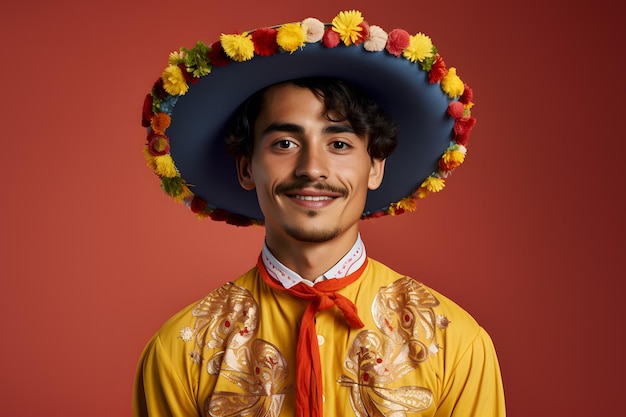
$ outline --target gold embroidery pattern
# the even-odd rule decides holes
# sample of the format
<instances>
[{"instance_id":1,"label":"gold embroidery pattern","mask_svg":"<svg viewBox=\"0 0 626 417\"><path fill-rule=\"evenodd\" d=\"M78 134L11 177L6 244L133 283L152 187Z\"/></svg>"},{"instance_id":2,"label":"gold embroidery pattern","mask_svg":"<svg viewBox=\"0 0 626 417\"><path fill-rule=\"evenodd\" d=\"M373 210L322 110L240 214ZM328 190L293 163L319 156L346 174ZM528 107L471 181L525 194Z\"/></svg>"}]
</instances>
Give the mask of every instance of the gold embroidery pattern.
<instances>
[{"instance_id":1,"label":"gold embroidery pattern","mask_svg":"<svg viewBox=\"0 0 626 417\"><path fill-rule=\"evenodd\" d=\"M437 323L442 321L434 313L433 308L439 304L438 300L421 284L409 277L403 277L390 285L380 289L372 304L372 314L378 331L366 330L359 332L347 354L343 365L351 376L343 375L338 380L341 386L350 388L351 403L357 417L378 416L400 417L410 413L416 413L429 407L433 401L432 392L427 388L415 386L390 387L390 385L414 369L438 350L435 337Z\"/></svg>"},{"instance_id":2,"label":"gold embroidery pattern","mask_svg":"<svg viewBox=\"0 0 626 417\"><path fill-rule=\"evenodd\" d=\"M217 351L207 360L206 371L212 375L218 375L241 389L242 393L217 391L205 401L205 413L211 417L234 416L279 416L284 400L285 393L290 389L287 382L288 370L286 360L274 345L257 337L259 318L259 308L251 293L244 288L230 283L209 294L193 311L196 321L194 327L194 340L199 349L206 347Z\"/></svg>"}]
</instances>

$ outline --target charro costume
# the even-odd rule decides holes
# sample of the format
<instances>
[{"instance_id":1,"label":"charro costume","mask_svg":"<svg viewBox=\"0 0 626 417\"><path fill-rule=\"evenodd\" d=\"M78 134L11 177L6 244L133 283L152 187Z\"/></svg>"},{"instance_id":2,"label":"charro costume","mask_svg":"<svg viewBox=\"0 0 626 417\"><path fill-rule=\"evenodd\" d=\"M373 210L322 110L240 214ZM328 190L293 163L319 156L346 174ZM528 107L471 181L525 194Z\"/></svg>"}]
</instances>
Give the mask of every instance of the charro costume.
<instances>
[{"instance_id":1,"label":"charro costume","mask_svg":"<svg viewBox=\"0 0 626 417\"><path fill-rule=\"evenodd\" d=\"M352 248L334 267L309 286L264 248L255 267L176 314L156 334L145 349L139 365L133 400L134 416L501 416L505 415L502 385L496 355L489 336L464 310L437 292L368 258L360 237ZM226 124L237 107L254 92L281 81L314 76L332 77L349 81L376 100L399 126L398 148L388 160L382 187L369 193L362 218L395 215L414 210L418 199L443 188L446 177L464 160L469 133L476 120L471 116L472 92L444 62L427 35L396 29L388 31L364 21L358 11L340 12L329 25L313 18L241 34L223 35L212 46L201 43L170 55L169 64L144 102L143 121L148 130L145 156L167 194L189 206L197 215L240 225L263 224L255 193L240 188L233 161L226 156L223 140Z\"/></svg>"}]
</instances>

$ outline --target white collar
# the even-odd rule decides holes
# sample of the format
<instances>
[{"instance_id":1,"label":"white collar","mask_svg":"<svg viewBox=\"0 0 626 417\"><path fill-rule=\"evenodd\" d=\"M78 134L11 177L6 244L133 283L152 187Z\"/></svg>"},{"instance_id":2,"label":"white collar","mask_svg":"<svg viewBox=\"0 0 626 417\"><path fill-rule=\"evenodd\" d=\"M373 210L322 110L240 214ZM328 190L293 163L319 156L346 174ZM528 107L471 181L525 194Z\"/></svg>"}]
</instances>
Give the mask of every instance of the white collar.
<instances>
[{"instance_id":1,"label":"white collar","mask_svg":"<svg viewBox=\"0 0 626 417\"><path fill-rule=\"evenodd\" d=\"M361 267L366 259L366 250L359 234L355 243L351 249L330 269L312 282L303 278L295 272L291 270L281 263L270 251L264 242L262 253L262 261L269 275L278 281L287 289L301 282L311 286L318 282L329 279L343 278Z\"/></svg>"}]
</instances>

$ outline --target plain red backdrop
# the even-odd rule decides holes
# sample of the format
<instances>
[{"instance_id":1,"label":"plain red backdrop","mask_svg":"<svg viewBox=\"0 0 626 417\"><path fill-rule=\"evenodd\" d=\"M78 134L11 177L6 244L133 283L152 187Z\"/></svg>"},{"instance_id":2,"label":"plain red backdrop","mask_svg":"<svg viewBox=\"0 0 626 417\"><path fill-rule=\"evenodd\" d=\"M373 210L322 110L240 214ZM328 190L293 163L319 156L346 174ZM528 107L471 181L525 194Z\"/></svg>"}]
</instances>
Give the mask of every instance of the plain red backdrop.
<instances>
[{"instance_id":1,"label":"plain red backdrop","mask_svg":"<svg viewBox=\"0 0 626 417\"><path fill-rule=\"evenodd\" d=\"M624 112L624 35L616 5L595 1L466 1L426 2L398 0L391 2L325 0L309 3L111 0L107 2L63 1L3 2L1 36L2 199L0 222L1 414L8 416L128 416L135 366L144 344L169 315L252 266L261 247L263 228L238 229L206 220L200 221L161 192L141 153L145 133L139 124L142 99L165 66L169 52L203 39L210 43L223 33L315 17L328 21L340 10L359 8L370 23L429 34L445 59L475 91L477 126L472 137L467 161L451 178L445 191L422 201L416 213L362 223L362 232L370 255L448 295L472 313L491 334L499 352L510 416L563 416L616 415L622 407L622 375L626 370L622 349L625 230L621 166L623 133L618 127Z\"/></svg>"}]
</instances>

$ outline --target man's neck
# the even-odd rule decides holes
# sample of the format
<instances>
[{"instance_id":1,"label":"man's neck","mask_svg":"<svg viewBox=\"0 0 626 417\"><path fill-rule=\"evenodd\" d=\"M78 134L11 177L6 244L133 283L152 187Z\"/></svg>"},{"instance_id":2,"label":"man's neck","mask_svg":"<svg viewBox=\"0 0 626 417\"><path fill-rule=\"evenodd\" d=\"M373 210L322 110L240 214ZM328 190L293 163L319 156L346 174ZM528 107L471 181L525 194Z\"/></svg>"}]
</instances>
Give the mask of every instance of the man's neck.
<instances>
[{"instance_id":1,"label":"man's neck","mask_svg":"<svg viewBox=\"0 0 626 417\"><path fill-rule=\"evenodd\" d=\"M279 239L275 239L271 236L266 236L266 245L275 257L284 265L295 272L306 280L313 281L330 269L352 248L356 241L358 236L358 230L354 233L345 233L334 239L324 242L313 242L287 241Z\"/></svg>"}]
</instances>

